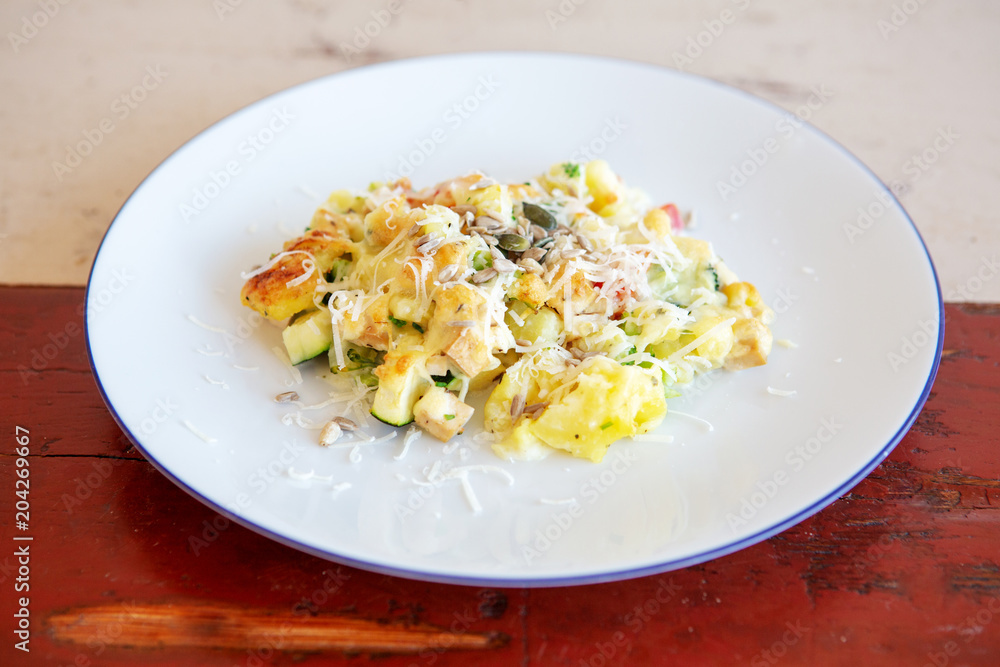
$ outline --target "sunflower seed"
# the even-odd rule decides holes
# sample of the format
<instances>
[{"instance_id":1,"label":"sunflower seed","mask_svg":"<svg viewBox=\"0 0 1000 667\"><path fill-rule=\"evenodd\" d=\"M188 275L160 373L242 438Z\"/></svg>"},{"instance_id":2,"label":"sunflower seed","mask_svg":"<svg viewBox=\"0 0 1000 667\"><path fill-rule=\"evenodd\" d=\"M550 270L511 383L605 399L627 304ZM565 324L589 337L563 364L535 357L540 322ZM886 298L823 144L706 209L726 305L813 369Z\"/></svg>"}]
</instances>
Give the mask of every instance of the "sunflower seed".
<instances>
[{"instance_id":1,"label":"sunflower seed","mask_svg":"<svg viewBox=\"0 0 1000 667\"><path fill-rule=\"evenodd\" d=\"M279 394L274 397L274 401L278 403L286 403L294 401L298 401L300 398L298 394L294 391L290 391Z\"/></svg>"},{"instance_id":2,"label":"sunflower seed","mask_svg":"<svg viewBox=\"0 0 1000 667\"><path fill-rule=\"evenodd\" d=\"M570 248L572 249L563 250L561 254L563 258L568 259L573 259L583 255L587 252L581 248Z\"/></svg>"},{"instance_id":3,"label":"sunflower seed","mask_svg":"<svg viewBox=\"0 0 1000 667\"><path fill-rule=\"evenodd\" d=\"M522 253L521 258L524 259L531 259L540 262L543 257L545 256L546 252L543 248L537 247L532 247Z\"/></svg>"},{"instance_id":4,"label":"sunflower seed","mask_svg":"<svg viewBox=\"0 0 1000 667\"><path fill-rule=\"evenodd\" d=\"M450 208L461 216L463 216L468 213L476 214L477 207L473 205L459 204L454 205Z\"/></svg>"},{"instance_id":5,"label":"sunflower seed","mask_svg":"<svg viewBox=\"0 0 1000 667\"><path fill-rule=\"evenodd\" d=\"M473 284L480 284L486 282L496 276L498 273L493 267L487 268L474 274L470 279Z\"/></svg>"},{"instance_id":6,"label":"sunflower seed","mask_svg":"<svg viewBox=\"0 0 1000 667\"><path fill-rule=\"evenodd\" d=\"M537 242L547 237L547 233L545 229L534 224L531 224L529 228L532 238L536 242Z\"/></svg>"},{"instance_id":7,"label":"sunflower seed","mask_svg":"<svg viewBox=\"0 0 1000 667\"><path fill-rule=\"evenodd\" d=\"M516 339L515 344L521 347L530 347L532 344L532 342L528 340L524 339Z\"/></svg>"},{"instance_id":8,"label":"sunflower seed","mask_svg":"<svg viewBox=\"0 0 1000 667\"><path fill-rule=\"evenodd\" d=\"M510 413L513 421L516 421L521 415L525 406L525 397L521 394L517 394L512 398L510 408Z\"/></svg>"},{"instance_id":9,"label":"sunflower seed","mask_svg":"<svg viewBox=\"0 0 1000 667\"><path fill-rule=\"evenodd\" d=\"M495 180L487 177L480 180L471 186L468 189L473 191L482 189L498 184Z\"/></svg>"},{"instance_id":10,"label":"sunflower seed","mask_svg":"<svg viewBox=\"0 0 1000 667\"><path fill-rule=\"evenodd\" d=\"M523 414L532 418L534 418L549 405L549 402L540 402L538 403L534 403L525 407L523 410Z\"/></svg>"},{"instance_id":11,"label":"sunflower seed","mask_svg":"<svg viewBox=\"0 0 1000 667\"><path fill-rule=\"evenodd\" d=\"M593 252L594 247L590 240L583 235L577 234L576 237L579 244L586 252Z\"/></svg>"},{"instance_id":12,"label":"sunflower seed","mask_svg":"<svg viewBox=\"0 0 1000 667\"><path fill-rule=\"evenodd\" d=\"M443 283L453 279L460 269L460 266L456 264L450 264L443 268L438 274L438 281Z\"/></svg>"},{"instance_id":13,"label":"sunflower seed","mask_svg":"<svg viewBox=\"0 0 1000 667\"><path fill-rule=\"evenodd\" d=\"M331 421L335 423L340 427L342 431L349 432L357 430L358 426L355 422L345 417L334 417Z\"/></svg>"},{"instance_id":14,"label":"sunflower seed","mask_svg":"<svg viewBox=\"0 0 1000 667\"><path fill-rule=\"evenodd\" d=\"M518 269L515 264L509 260L504 258L500 258L495 260L494 258L493 267L498 273L512 273Z\"/></svg>"},{"instance_id":15,"label":"sunflower seed","mask_svg":"<svg viewBox=\"0 0 1000 667\"><path fill-rule=\"evenodd\" d=\"M442 239L426 235L415 245L415 249L420 253L424 255L429 255L444 243Z\"/></svg>"},{"instance_id":16,"label":"sunflower seed","mask_svg":"<svg viewBox=\"0 0 1000 667\"><path fill-rule=\"evenodd\" d=\"M518 264L530 272L539 275L544 274L544 269L536 260L528 258L522 258Z\"/></svg>"},{"instance_id":17,"label":"sunflower seed","mask_svg":"<svg viewBox=\"0 0 1000 667\"><path fill-rule=\"evenodd\" d=\"M335 421L330 421L325 425L320 434L319 444L323 446L329 446L338 440L342 434L341 426Z\"/></svg>"},{"instance_id":18,"label":"sunflower seed","mask_svg":"<svg viewBox=\"0 0 1000 667\"><path fill-rule=\"evenodd\" d=\"M475 225L490 230L495 230L504 227L503 223L488 215L481 215L475 218Z\"/></svg>"}]
</instances>

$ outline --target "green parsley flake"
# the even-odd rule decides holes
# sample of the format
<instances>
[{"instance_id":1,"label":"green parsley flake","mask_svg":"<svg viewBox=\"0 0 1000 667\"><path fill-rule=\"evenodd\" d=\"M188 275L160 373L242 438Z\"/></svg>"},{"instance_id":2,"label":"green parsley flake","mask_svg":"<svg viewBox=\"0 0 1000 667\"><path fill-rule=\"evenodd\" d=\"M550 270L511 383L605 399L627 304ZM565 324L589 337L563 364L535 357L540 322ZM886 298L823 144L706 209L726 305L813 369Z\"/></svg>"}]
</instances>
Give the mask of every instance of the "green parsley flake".
<instances>
[{"instance_id":1,"label":"green parsley flake","mask_svg":"<svg viewBox=\"0 0 1000 667\"><path fill-rule=\"evenodd\" d=\"M571 178L575 178L579 177L580 173L580 165L572 162L568 162L561 165L566 175Z\"/></svg>"}]
</instances>

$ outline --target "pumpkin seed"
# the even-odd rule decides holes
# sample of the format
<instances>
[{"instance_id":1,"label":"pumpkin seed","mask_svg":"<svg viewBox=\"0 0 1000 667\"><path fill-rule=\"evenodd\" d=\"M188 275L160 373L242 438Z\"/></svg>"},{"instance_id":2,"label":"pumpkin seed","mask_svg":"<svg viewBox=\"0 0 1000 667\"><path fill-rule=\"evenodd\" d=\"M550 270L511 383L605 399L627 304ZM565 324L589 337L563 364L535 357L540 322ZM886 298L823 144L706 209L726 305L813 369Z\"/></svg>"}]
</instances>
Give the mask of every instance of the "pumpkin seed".
<instances>
[{"instance_id":1,"label":"pumpkin seed","mask_svg":"<svg viewBox=\"0 0 1000 667\"><path fill-rule=\"evenodd\" d=\"M511 252L522 252L531 246L531 242L526 238L517 234L511 234L502 234L497 237L499 246L504 249Z\"/></svg>"},{"instance_id":2,"label":"pumpkin seed","mask_svg":"<svg viewBox=\"0 0 1000 667\"><path fill-rule=\"evenodd\" d=\"M533 223L545 229L553 229L557 226L557 222L554 216L549 212L543 208L535 204L524 202L522 205L525 217Z\"/></svg>"}]
</instances>

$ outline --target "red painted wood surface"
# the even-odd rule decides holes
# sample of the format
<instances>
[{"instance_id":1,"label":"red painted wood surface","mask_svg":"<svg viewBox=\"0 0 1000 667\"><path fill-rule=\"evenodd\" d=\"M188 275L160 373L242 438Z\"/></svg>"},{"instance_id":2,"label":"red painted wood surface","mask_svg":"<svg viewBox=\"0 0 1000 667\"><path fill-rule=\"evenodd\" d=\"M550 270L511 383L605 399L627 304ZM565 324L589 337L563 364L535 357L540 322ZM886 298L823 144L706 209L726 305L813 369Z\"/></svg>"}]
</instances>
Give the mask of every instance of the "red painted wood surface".
<instances>
[{"instance_id":1,"label":"red painted wood surface","mask_svg":"<svg viewBox=\"0 0 1000 667\"><path fill-rule=\"evenodd\" d=\"M101 400L88 365L82 332L81 289L0 288L0 497L0 665L361 665L635 665L1000 665L1000 382L1000 307L949 305L944 359L931 397L914 427L889 458L851 492L814 517L765 542L716 561L667 574L617 583L560 589L506 590L426 584L342 567L280 545L240 527L219 522L216 515L156 472L125 440ZM31 430L30 593L15 593L18 574L14 497L16 425ZM30 654L14 649L18 596L30 596ZM192 535L206 540L204 546L192 546Z\"/></svg>"}]
</instances>

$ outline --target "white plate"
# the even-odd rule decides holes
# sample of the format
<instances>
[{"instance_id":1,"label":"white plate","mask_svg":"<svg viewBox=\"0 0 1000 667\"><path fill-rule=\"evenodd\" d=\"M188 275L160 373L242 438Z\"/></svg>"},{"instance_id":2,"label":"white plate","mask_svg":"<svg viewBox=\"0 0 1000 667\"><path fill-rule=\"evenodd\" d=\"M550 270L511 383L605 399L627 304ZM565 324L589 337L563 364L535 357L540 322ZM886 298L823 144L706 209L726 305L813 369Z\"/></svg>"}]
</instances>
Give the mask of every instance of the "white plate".
<instances>
[{"instance_id":1,"label":"white plate","mask_svg":"<svg viewBox=\"0 0 1000 667\"><path fill-rule=\"evenodd\" d=\"M178 485L229 517L287 545L358 567L426 580L497 585L558 585L624 579L696 564L754 544L810 516L847 491L885 458L913 422L931 387L942 345L941 293L926 248L904 211L872 173L832 140L768 103L711 81L641 64L582 56L521 53L432 57L358 69L307 83L255 103L206 130L157 167L124 205L101 245L88 288L87 332L93 366L111 412L147 458ZM398 461L402 438L360 449L361 461L350 461L350 448L320 448L315 432L280 422L288 408L271 401L278 392L296 389L308 403L324 399L330 386L315 377L323 362L303 368L304 384L290 386L291 374L272 352L281 336L271 325L257 326L239 300L240 276L306 225L320 195L342 187L361 189L391 172L409 174L418 187L477 168L503 179L525 178L586 150L605 159L631 184L698 214L694 235L712 240L721 256L779 312L773 333L799 347L776 347L766 368L714 375L670 408L706 419L714 428L678 414L669 415L660 431L675 436L671 444L619 442L601 465L556 454L542 462L506 463L464 435L458 449L445 455L439 442L423 437ZM490 465L507 472L469 471L468 482L483 510L474 514L458 477L430 487L414 484L436 460L447 466ZM721 196L719 181L741 182L735 171L750 175L737 191ZM287 468L324 477L308 482L288 477ZM194 324L188 316L230 333L214 333ZM788 397L770 394L767 387L797 392ZM380 437L390 429L374 425L368 430Z\"/></svg>"}]
</instances>

